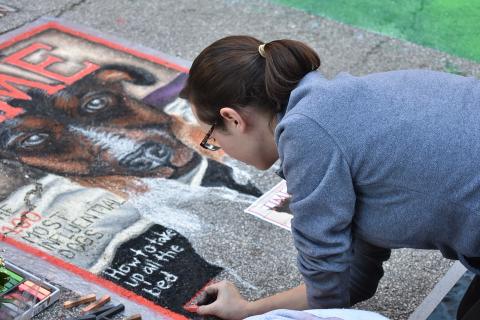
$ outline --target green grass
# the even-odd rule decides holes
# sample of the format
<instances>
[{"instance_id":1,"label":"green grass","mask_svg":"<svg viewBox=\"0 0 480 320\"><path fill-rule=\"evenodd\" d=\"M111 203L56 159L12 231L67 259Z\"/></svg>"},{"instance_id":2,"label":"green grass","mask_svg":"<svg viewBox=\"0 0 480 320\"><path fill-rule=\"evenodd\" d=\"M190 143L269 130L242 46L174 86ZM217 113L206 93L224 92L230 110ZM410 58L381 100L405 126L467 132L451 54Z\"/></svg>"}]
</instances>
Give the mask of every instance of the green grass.
<instances>
[{"instance_id":1,"label":"green grass","mask_svg":"<svg viewBox=\"0 0 480 320\"><path fill-rule=\"evenodd\" d=\"M300 9L318 15L323 16L372 31L403 39L472 60L480 61L480 0L474 0L369 0L270 0L273 2Z\"/></svg>"}]
</instances>

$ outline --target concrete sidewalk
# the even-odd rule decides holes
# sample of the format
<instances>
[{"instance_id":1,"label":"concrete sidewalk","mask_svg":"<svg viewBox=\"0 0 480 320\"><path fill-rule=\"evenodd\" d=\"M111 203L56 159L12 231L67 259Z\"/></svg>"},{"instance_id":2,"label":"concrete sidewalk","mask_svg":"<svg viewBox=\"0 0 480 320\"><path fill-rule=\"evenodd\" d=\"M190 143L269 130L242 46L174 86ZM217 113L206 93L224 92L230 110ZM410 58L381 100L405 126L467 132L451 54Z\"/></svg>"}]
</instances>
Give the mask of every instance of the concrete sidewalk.
<instances>
[{"instance_id":1,"label":"concrete sidewalk","mask_svg":"<svg viewBox=\"0 0 480 320\"><path fill-rule=\"evenodd\" d=\"M267 41L282 38L290 38L308 42L319 54L322 61L321 71L329 78L342 71L358 75L379 71L409 68L424 68L480 76L480 64L399 40L353 28L340 23L266 1L246 0L206 0L190 1L186 0L138 1L127 0L87 1L70 1L54 0L44 1L19 0L8 3L18 11L6 13L0 20L0 33L7 32L34 21L43 16L58 17L77 24L83 25L180 58L191 60L208 44L221 37L234 34L248 34ZM375 297L356 307L376 311L394 319L406 319L433 287L436 282L451 264L437 253L417 250L396 250L386 265L386 274ZM263 190L267 190L279 180L270 172L256 172L256 180ZM269 280L265 274L265 283L271 282L265 290L265 294L271 294L280 289L275 287L276 278ZM60 311L56 308L43 313L40 319L53 319ZM294 251L288 241L284 254L291 254L288 264L294 265ZM283 229L276 230L266 225L269 232L282 234L279 239L288 239ZM299 279L298 275L289 275L289 283L293 286ZM261 266L257 269L245 272L262 273ZM285 261L280 258L276 262L280 267ZM257 241L253 236L246 241Z\"/></svg>"}]
</instances>

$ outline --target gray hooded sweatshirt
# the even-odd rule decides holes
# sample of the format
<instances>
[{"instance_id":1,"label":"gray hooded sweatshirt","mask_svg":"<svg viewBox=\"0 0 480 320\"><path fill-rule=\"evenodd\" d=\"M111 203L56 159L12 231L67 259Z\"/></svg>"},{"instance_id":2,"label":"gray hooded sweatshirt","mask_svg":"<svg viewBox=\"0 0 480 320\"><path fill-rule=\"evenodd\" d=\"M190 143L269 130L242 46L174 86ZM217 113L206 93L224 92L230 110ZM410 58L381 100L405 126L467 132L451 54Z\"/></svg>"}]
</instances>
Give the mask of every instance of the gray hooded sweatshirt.
<instances>
[{"instance_id":1,"label":"gray hooded sweatshirt","mask_svg":"<svg viewBox=\"0 0 480 320\"><path fill-rule=\"evenodd\" d=\"M478 266L471 265L466 257L480 257L480 81L475 78L422 70L410 70L379 73L358 77L343 73L328 81L317 71L307 74L292 92L285 111L279 114L275 137L281 161L280 174L286 179L289 192L292 196L290 207L293 214L292 229L294 243L298 251L298 266L306 284L308 301L311 308L344 307L349 305L350 263L352 259L352 238L357 238L382 248L416 248L440 250L447 259L459 259L467 268L479 274Z\"/></svg>"}]
</instances>

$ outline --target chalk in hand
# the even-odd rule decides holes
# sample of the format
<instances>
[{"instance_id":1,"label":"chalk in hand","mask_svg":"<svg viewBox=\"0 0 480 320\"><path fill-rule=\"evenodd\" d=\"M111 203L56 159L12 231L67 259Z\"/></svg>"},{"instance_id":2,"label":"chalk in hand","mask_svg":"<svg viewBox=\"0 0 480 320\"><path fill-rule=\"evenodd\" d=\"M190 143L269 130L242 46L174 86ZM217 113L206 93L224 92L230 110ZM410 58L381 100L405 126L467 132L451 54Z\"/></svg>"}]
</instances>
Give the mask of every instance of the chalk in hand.
<instances>
[{"instance_id":1,"label":"chalk in hand","mask_svg":"<svg viewBox=\"0 0 480 320\"><path fill-rule=\"evenodd\" d=\"M194 304L189 304L191 305L185 305L183 308L187 311L193 313L197 313L198 309L198 306Z\"/></svg>"},{"instance_id":2,"label":"chalk in hand","mask_svg":"<svg viewBox=\"0 0 480 320\"><path fill-rule=\"evenodd\" d=\"M217 294L209 294L205 291L203 291L195 297L188 303L183 307L186 311L194 313L198 313L198 307L203 305L207 305L212 303L216 300L217 296Z\"/></svg>"},{"instance_id":3,"label":"chalk in hand","mask_svg":"<svg viewBox=\"0 0 480 320\"><path fill-rule=\"evenodd\" d=\"M196 304L198 306L207 305L212 303L216 300L217 296L217 294L210 294L205 291L203 291L198 297Z\"/></svg>"}]
</instances>

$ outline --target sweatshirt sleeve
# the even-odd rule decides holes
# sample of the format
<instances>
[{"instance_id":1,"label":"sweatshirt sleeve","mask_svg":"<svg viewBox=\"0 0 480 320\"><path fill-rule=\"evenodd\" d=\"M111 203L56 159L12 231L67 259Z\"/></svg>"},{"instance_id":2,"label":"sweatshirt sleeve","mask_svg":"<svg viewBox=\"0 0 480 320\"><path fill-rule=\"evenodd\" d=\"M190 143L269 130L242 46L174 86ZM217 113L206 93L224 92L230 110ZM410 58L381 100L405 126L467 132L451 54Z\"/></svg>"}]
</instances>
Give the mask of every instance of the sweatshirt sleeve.
<instances>
[{"instance_id":1,"label":"sweatshirt sleeve","mask_svg":"<svg viewBox=\"0 0 480 320\"><path fill-rule=\"evenodd\" d=\"M287 182L288 191L292 196L290 207L293 214L292 227L293 240L298 252L298 267L306 283L308 303L311 308L349 307L350 303L349 290L349 266L351 258L351 227L356 198L349 166L341 150L332 138L318 123L304 115L293 114L283 119L276 131L279 154L282 161L282 170Z\"/></svg>"}]
</instances>

